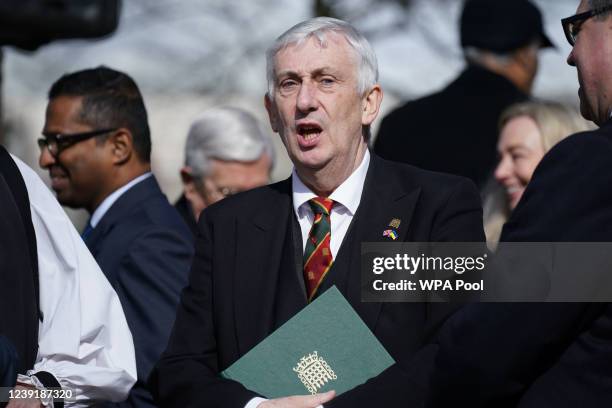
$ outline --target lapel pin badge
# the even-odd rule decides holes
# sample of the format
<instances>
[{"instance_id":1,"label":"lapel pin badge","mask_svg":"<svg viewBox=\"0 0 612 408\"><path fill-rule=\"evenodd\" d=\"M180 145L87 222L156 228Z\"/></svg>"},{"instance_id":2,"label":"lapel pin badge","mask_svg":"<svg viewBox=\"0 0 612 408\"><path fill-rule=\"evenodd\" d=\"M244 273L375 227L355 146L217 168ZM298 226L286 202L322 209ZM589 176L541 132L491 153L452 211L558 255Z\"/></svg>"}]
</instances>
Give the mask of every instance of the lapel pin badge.
<instances>
[{"instance_id":1,"label":"lapel pin badge","mask_svg":"<svg viewBox=\"0 0 612 408\"><path fill-rule=\"evenodd\" d=\"M397 218L393 218L388 225L390 227L395 229L399 229L400 223L401 225L401 220Z\"/></svg>"},{"instance_id":2,"label":"lapel pin badge","mask_svg":"<svg viewBox=\"0 0 612 408\"><path fill-rule=\"evenodd\" d=\"M392 227L383 231L383 237L387 237L396 240L398 236L398 232L395 230L399 229L400 223L401 225L401 220L397 218L394 218L389 222L388 227Z\"/></svg>"},{"instance_id":3,"label":"lapel pin badge","mask_svg":"<svg viewBox=\"0 0 612 408\"><path fill-rule=\"evenodd\" d=\"M394 240L396 240L398 236L397 232L395 230L391 229L386 229L388 230L383 231L383 237L388 237Z\"/></svg>"}]
</instances>

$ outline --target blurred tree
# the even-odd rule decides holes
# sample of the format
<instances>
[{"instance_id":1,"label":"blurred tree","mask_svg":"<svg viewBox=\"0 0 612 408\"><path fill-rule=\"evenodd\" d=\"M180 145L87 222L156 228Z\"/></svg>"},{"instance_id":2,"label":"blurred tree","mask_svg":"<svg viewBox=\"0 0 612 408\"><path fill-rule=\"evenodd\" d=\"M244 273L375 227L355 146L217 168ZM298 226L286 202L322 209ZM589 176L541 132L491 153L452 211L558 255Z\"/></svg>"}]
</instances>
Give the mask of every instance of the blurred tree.
<instances>
[{"instance_id":1,"label":"blurred tree","mask_svg":"<svg viewBox=\"0 0 612 408\"><path fill-rule=\"evenodd\" d=\"M132 0L125 3L124 17L125 27L120 29L120 34L126 37L141 37L138 41L150 41L158 54L156 59L173 63L164 65L165 76L172 79L173 90L180 91L188 90L223 98L228 94L244 92L244 84L241 80L246 70L261 60L261 56L273 37L281 33L270 23L276 13L281 14L279 8L284 6L277 0L260 0L253 2L218 0ZM142 36L143 32L164 33L153 38ZM168 91L168 84L159 82L159 89ZM146 60L151 55L142 55Z\"/></svg>"},{"instance_id":2,"label":"blurred tree","mask_svg":"<svg viewBox=\"0 0 612 408\"><path fill-rule=\"evenodd\" d=\"M337 17L335 13L331 4L334 1L324 0L315 0L314 3L314 16L320 16Z\"/></svg>"},{"instance_id":3,"label":"blurred tree","mask_svg":"<svg viewBox=\"0 0 612 408\"><path fill-rule=\"evenodd\" d=\"M440 44L436 45L436 33L432 25L422 21L415 21L413 9L425 0L313 0L313 16L327 16L342 19L355 25L371 42L406 30L412 25L416 26L425 31L425 35L431 38L434 46L440 48ZM426 0L442 11L441 15L447 17L448 5L456 5L462 0ZM378 15L382 13L387 17L383 24L372 23L372 15ZM446 51L446 48L439 51ZM426 33L431 30L431 34Z\"/></svg>"},{"instance_id":4,"label":"blurred tree","mask_svg":"<svg viewBox=\"0 0 612 408\"><path fill-rule=\"evenodd\" d=\"M413 0L380 0L358 1L359 2L343 0L315 0L313 16L326 16L344 19L350 19L350 15L346 14L356 10L355 9L356 3L360 3L357 5L358 13L376 7L392 4L399 5L402 9L407 10L413 2Z\"/></svg>"},{"instance_id":5,"label":"blurred tree","mask_svg":"<svg viewBox=\"0 0 612 408\"><path fill-rule=\"evenodd\" d=\"M447 32L448 28L434 23L439 21L447 23L452 20L453 11L463 0L313 0L313 16L328 16L338 18L349 22L356 26L370 41L375 42L400 33L415 30L420 32L431 49L440 54L444 55L452 52L445 41L445 36L439 34ZM428 5L438 10L438 14L427 19L415 18L416 8L422 7L425 2L431 3ZM384 23L377 22L372 16L385 15Z\"/></svg>"}]
</instances>

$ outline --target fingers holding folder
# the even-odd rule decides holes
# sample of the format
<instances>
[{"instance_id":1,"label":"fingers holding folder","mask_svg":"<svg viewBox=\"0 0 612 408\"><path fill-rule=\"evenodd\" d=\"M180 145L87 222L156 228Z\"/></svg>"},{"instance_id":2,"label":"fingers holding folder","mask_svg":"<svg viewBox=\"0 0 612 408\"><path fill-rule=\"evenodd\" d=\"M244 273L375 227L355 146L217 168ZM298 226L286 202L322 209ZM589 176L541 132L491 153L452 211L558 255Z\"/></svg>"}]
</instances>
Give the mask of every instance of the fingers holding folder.
<instances>
[{"instance_id":1,"label":"fingers holding folder","mask_svg":"<svg viewBox=\"0 0 612 408\"><path fill-rule=\"evenodd\" d=\"M274 399L263 402L257 408L316 408L332 400L336 395L334 390L332 390L327 392L313 395L304 395L292 396Z\"/></svg>"}]
</instances>

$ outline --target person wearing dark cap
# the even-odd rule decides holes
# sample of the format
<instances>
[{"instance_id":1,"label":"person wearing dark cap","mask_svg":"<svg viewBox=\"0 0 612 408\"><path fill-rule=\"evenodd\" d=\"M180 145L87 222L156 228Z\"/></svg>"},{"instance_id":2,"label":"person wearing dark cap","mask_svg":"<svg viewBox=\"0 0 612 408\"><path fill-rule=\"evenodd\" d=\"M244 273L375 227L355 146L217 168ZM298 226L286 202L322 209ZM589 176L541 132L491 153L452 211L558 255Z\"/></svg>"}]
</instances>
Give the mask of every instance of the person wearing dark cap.
<instances>
[{"instance_id":1,"label":"person wearing dark cap","mask_svg":"<svg viewBox=\"0 0 612 408\"><path fill-rule=\"evenodd\" d=\"M491 0L469 0L465 2L460 24L461 43L467 65L458 77L441 91L407 103L390 113L382 122L374 147L375 152L386 159L408 163L425 169L461 175L470 178L481 188L494 169L496 160L497 121L502 111L512 104L528 99L538 67L538 52L540 48L553 46L543 30L541 15L538 9L527 0L518 0L502 2Z\"/></svg>"},{"instance_id":2,"label":"person wearing dark cap","mask_svg":"<svg viewBox=\"0 0 612 408\"><path fill-rule=\"evenodd\" d=\"M612 303L597 301L606 299L597 296L592 302L500 303L472 303L453 315L438 338L438 350L430 386L428 408L468 407L567 408L581 407L604 408L612 407ZM572 49L566 62L577 69L581 112L585 119L593 121L600 128L571 135L559 143L544 156L502 232L500 242L572 243L572 246L612 242L612 174L609 169L612 156L612 0L581 0L575 14L560 21ZM600 269L607 272L597 278L583 278L588 267L576 269L576 279L568 279L576 293L583 291L585 279L603 289L610 288L608 266ZM599 265L598 261L567 251L586 265ZM561 264L560 259L551 258L551 263Z\"/></svg>"}]
</instances>

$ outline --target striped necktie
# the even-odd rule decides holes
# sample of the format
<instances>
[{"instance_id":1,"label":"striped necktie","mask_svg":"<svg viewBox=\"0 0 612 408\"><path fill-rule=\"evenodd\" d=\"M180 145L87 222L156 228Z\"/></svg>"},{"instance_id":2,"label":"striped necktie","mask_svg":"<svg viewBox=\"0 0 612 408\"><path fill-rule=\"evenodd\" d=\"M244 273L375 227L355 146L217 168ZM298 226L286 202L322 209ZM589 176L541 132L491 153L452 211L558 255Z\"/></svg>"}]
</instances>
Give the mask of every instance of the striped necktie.
<instances>
[{"instance_id":1,"label":"striped necktie","mask_svg":"<svg viewBox=\"0 0 612 408\"><path fill-rule=\"evenodd\" d=\"M316 197L308 201L314 215L313 224L309 233L304 255L304 276L308 301L310 302L314 296L317 290L333 263L333 259L330 248L331 229L330 224L330 214L334 201L328 198L320 197Z\"/></svg>"}]
</instances>

